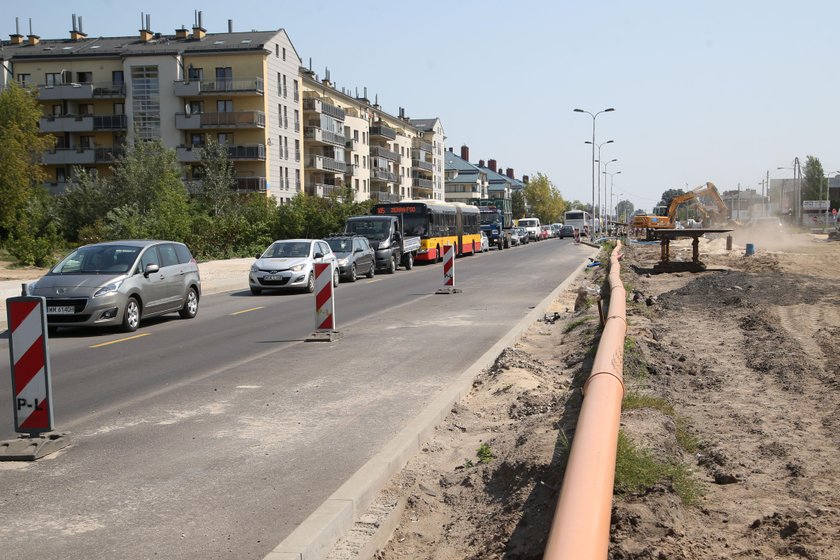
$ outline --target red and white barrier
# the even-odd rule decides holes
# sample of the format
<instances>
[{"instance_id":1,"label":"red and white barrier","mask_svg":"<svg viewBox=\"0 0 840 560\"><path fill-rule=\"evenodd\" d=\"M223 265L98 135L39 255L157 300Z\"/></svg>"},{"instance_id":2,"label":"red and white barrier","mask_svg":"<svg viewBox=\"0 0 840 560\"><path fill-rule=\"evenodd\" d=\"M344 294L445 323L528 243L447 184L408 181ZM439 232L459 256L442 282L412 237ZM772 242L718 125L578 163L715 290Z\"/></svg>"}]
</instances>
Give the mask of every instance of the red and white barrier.
<instances>
[{"instance_id":1,"label":"red and white barrier","mask_svg":"<svg viewBox=\"0 0 840 560\"><path fill-rule=\"evenodd\" d=\"M49 355L47 341L46 301L44 297L23 296L7 299L7 315L10 337L9 345L14 403L15 432L33 435L53 430L53 414L51 392Z\"/></svg>"},{"instance_id":2,"label":"red and white barrier","mask_svg":"<svg viewBox=\"0 0 840 560\"><path fill-rule=\"evenodd\" d=\"M335 330L335 312L333 287L333 263L317 263L314 265L315 271L315 277L316 331L330 331Z\"/></svg>"},{"instance_id":3,"label":"red and white barrier","mask_svg":"<svg viewBox=\"0 0 840 560\"><path fill-rule=\"evenodd\" d=\"M444 283L443 287L438 289L435 293L442 294L460 293L460 290L455 288L455 253L453 245L445 245L443 248L443 265Z\"/></svg>"}]
</instances>

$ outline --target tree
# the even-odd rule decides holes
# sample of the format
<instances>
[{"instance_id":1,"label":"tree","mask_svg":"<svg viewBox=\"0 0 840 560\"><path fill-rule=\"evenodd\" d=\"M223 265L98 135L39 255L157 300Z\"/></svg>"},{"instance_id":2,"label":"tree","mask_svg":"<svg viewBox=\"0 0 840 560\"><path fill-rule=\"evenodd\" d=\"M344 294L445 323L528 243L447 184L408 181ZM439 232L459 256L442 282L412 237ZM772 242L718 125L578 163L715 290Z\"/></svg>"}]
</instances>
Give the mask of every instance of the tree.
<instances>
[{"instance_id":1,"label":"tree","mask_svg":"<svg viewBox=\"0 0 840 560\"><path fill-rule=\"evenodd\" d=\"M668 206L673 198L686 193L683 189L668 189L662 193L662 198L658 205L663 206Z\"/></svg>"},{"instance_id":2,"label":"tree","mask_svg":"<svg viewBox=\"0 0 840 560\"><path fill-rule=\"evenodd\" d=\"M634 205L628 200L621 200L616 204L616 209L618 220L625 223L629 222L635 210Z\"/></svg>"},{"instance_id":3,"label":"tree","mask_svg":"<svg viewBox=\"0 0 840 560\"><path fill-rule=\"evenodd\" d=\"M526 186L523 192L526 201L532 215L536 216L543 223L547 224L558 222L563 215L566 209L566 204L560 193L546 176L541 173L537 173L529 182Z\"/></svg>"},{"instance_id":4,"label":"tree","mask_svg":"<svg viewBox=\"0 0 840 560\"><path fill-rule=\"evenodd\" d=\"M18 212L26 207L35 187L40 186L45 178L45 173L40 163L43 153L53 145L52 138L39 134L38 123L43 112L34 93L19 86L14 82L10 82L8 86L0 91L0 171L0 239L4 239L15 226Z\"/></svg>"},{"instance_id":5,"label":"tree","mask_svg":"<svg viewBox=\"0 0 840 560\"><path fill-rule=\"evenodd\" d=\"M525 217L527 210L524 195L522 191L517 190L512 192L511 197L512 218L517 219Z\"/></svg>"},{"instance_id":6,"label":"tree","mask_svg":"<svg viewBox=\"0 0 840 560\"><path fill-rule=\"evenodd\" d=\"M801 200L825 200L827 191L827 182L822 165L819 159L813 156L807 155L806 160L802 185Z\"/></svg>"},{"instance_id":7,"label":"tree","mask_svg":"<svg viewBox=\"0 0 840 560\"><path fill-rule=\"evenodd\" d=\"M235 183L235 167L229 157L227 147L211 139L200 151L201 162L200 169L202 184L195 196L195 201L206 209L211 216L218 217L230 211L235 204L238 194L234 191Z\"/></svg>"},{"instance_id":8,"label":"tree","mask_svg":"<svg viewBox=\"0 0 840 560\"><path fill-rule=\"evenodd\" d=\"M574 200L566 205L570 209L574 209L586 211L586 212L593 213L591 203L586 203L579 200Z\"/></svg>"}]
</instances>

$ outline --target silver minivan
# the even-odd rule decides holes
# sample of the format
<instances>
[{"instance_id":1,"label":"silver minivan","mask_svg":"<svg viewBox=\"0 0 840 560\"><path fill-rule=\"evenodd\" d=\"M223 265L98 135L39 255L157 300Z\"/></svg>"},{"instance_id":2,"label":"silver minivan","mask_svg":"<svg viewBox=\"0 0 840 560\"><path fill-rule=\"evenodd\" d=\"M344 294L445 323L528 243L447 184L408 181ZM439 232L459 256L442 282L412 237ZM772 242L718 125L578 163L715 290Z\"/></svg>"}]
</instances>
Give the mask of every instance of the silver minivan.
<instances>
[{"instance_id":1,"label":"silver minivan","mask_svg":"<svg viewBox=\"0 0 840 560\"><path fill-rule=\"evenodd\" d=\"M196 317L201 291L201 285L198 267L188 248L183 243L159 240L122 240L82 246L74 251L51 269L48 274L27 287L28 294L46 297L48 327L52 333L57 327L84 326L119 326L129 333L138 329L141 319L176 312L188 319Z\"/></svg>"}]
</instances>

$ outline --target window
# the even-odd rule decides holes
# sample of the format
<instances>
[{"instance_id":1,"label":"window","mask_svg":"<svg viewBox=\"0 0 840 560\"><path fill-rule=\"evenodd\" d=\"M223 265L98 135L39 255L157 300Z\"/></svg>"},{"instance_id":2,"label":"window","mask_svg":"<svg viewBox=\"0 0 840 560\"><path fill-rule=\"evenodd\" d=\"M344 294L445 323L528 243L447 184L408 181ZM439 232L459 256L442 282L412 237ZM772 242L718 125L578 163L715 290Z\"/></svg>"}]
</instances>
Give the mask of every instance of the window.
<instances>
[{"instance_id":1,"label":"window","mask_svg":"<svg viewBox=\"0 0 840 560\"><path fill-rule=\"evenodd\" d=\"M203 68L195 68L191 66L188 69L188 81L199 81L203 80Z\"/></svg>"},{"instance_id":2,"label":"window","mask_svg":"<svg viewBox=\"0 0 840 560\"><path fill-rule=\"evenodd\" d=\"M152 264L160 266L160 260L158 254L157 247L152 246L148 248L141 257L140 266L141 264L141 270L145 271L148 265Z\"/></svg>"},{"instance_id":3,"label":"window","mask_svg":"<svg viewBox=\"0 0 840 560\"><path fill-rule=\"evenodd\" d=\"M295 139L295 145L294 143L295 149L295 161L300 161L300 141L297 139Z\"/></svg>"},{"instance_id":4,"label":"window","mask_svg":"<svg viewBox=\"0 0 840 560\"><path fill-rule=\"evenodd\" d=\"M58 85L62 83L61 74L59 73L46 73L45 76L45 84L49 87Z\"/></svg>"},{"instance_id":5,"label":"window","mask_svg":"<svg viewBox=\"0 0 840 560\"><path fill-rule=\"evenodd\" d=\"M221 113L226 112L233 112L233 100L217 100L216 105L217 112Z\"/></svg>"},{"instance_id":6,"label":"window","mask_svg":"<svg viewBox=\"0 0 840 560\"><path fill-rule=\"evenodd\" d=\"M279 57L279 48L280 50L279 44L275 44L275 56L278 57Z\"/></svg>"},{"instance_id":7,"label":"window","mask_svg":"<svg viewBox=\"0 0 840 560\"><path fill-rule=\"evenodd\" d=\"M354 179L355 185L355 189L358 193L359 189L360 183L359 179Z\"/></svg>"},{"instance_id":8,"label":"window","mask_svg":"<svg viewBox=\"0 0 840 560\"><path fill-rule=\"evenodd\" d=\"M216 89L219 91L230 91L233 87L232 67L218 67L215 69L216 81Z\"/></svg>"},{"instance_id":9,"label":"window","mask_svg":"<svg viewBox=\"0 0 840 560\"><path fill-rule=\"evenodd\" d=\"M158 246L158 249L161 261L161 267L165 267L178 265L179 261L178 254L173 244L163 244Z\"/></svg>"},{"instance_id":10,"label":"window","mask_svg":"<svg viewBox=\"0 0 840 560\"><path fill-rule=\"evenodd\" d=\"M359 141L359 132L358 130L354 130L353 133L353 140L357 142Z\"/></svg>"},{"instance_id":11,"label":"window","mask_svg":"<svg viewBox=\"0 0 840 560\"><path fill-rule=\"evenodd\" d=\"M282 60L286 61L286 51L285 46L282 50Z\"/></svg>"},{"instance_id":12,"label":"window","mask_svg":"<svg viewBox=\"0 0 840 560\"><path fill-rule=\"evenodd\" d=\"M57 167L59 168L56 168L56 182L58 183L62 183L66 182L66 173L65 168L61 167Z\"/></svg>"},{"instance_id":13,"label":"window","mask_svg":"<svg viewBox=\"0 0 840 560\"><path fill-rule=\"evenodd\" d=\"M79 141L79 148L89 149L94 147L94 136L80 136Z\"/></svg>"},{"instance_id":14,"label":"window","mask_svg":"<svg viewBox=\"0 0 840 560\"><path fill-rule=\"evenodd\" d=\"M284 74L282 77L282 94L284 98L287 97L287 86L286 77Z\"/></svg>"},{"instance_id":15,"label":"window","mask_svg":"<svg viewBox=\"0 0 840 560\"><path fill-rule=\"evenodd\" d=\"M92 116L94 113L94 108L93 104L79 104L79 114L83 116Z\"/></svg>"},{"instance_id":16,"label":"window","mask_svg":"<svg viewBox=\"0 0 840 560\"><path fill-rule=\"evenodd\" d=\"M204 135L200 133L192 133L191 136L190 142L193 147L202 147L204 144Z\"/></svg>"},{"instance_id":17,"label":"window","mask_svg":"<svg viewBox=\"0 0 840 560\"><path fill-rule=\"evenodd\" d=\"M288 124L288 107L284 106L283 109L283 128L289 128Z\"/></svg>"},{"instance_id":18,"label":"window","mask_svg":"<svg viewBox=\"0 0 840 560\"><path fill-rule=\"evenodd\" d=\"M217 142L221 145L233 145L233 133L217 133Z\"/></svg>"},{"instance_id":19,"label":"window","mask_svg":"<svg viewBox=\"0 0 840 560\"><path fill-rule=\"evenodd\" d=\"M277 92L278 96L282 96L283 92L282 84L282 80L283 76L279 71L277 74Z\"/></svg>"},{"instance_id":20,"label":"window","mask_svg":"<svg viewBox=\"0 0 840 560\"><path fill-rule=\"evenodd\" d=\"M298 101L299 99L299 89L298 82L297 80L293 80L293 95L294 101Z\"/></svg>"},{"instance_id":21,"label":"window","mask_svg":"<svg viewBox=\"0 0 840 560\"><path fill-rule=\"evenodd\" d=\"M157 66L131 66L131 73L132 77L131 84L132 93L133 125L140 138L146 140L160 137L160 125L161 121L160 112L160 93L159 72Z\"/></svg>"},{"instance_id":22,"label":"window","mask_svg":"<svg viewBox=\"0 0 840 560\"><path fill-rule=\"evenodd\" d=\"M299 110L295 109L294 112L294 128L295 132L299 132L300 125Z\"/></svg>"},{"instance_id":23,"label":"window","mask_svg":"<svg viewBox=\"0 0 840 560\"><path fill-rule=\"evenodd\" d=\"M54 104L52 107L52 115L55 116L59 116L63 115L63 106L60 104Z\"/></svg>"},{"instance_id":24,"label":"window","mask_svg":"<svg viewBox=\"0 0 840 560\"><path fill-rule=\"evenodd\" d=\"M113 106L113 114L116 115L123 115L125 114L124 105L123 103L114 103Z\"/></svg>"},{"instance_id":25,"label":"window","mask_svg":"<svg viewBox=\"0 0 840 560\"><path fill-rule=\"evenodd\" d=\"M81 83L88 84L93 82L93 76L92 72L77 72L77 78L76 82Z\"/></svg>"},{"instance_id":26,"label":"window","mask_svg":"<svg viewBox=\"0 0 840 560\"><path fill-rule=\"evenodd\" d=\"M120 85L124 84L124 72L120 70L121 71L112 71L112 84L116 85Z\"/></svg>"}]
</instances>

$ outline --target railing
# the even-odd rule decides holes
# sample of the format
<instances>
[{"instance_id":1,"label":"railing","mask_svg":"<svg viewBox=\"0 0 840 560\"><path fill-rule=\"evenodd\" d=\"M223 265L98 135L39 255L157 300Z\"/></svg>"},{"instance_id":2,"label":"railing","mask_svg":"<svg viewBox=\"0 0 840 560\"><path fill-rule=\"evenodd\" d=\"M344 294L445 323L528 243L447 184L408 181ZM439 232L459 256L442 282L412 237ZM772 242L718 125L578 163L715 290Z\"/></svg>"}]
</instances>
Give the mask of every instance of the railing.
<instances>
[{"instance_id":1,"label":"railing","mask_svg":"<svg viewBox=\"0 0 840 560\"><path fill-rule=\"evenodd\" d=\"M413 159L412 162L412 167L413 167L427 171L434 172L434 164L423 160Z\"/></svg>"},{"instance_id":2,"label":"railing","mask_svg":"<svg viewBox=\"0 0 840 560\"><path fill-rule=\"evenodd\" d=\"M95 163L110 163L115 161L120 157L124 155L124 149L119 147L113 148L95 148Z\"/></svg>"},{"instance_id":3,"label":"railing","mask_svg":"<svg viewBox=\"0 0 840 560\"><path fill-rule=\"evenodd\" d=\"M333 193L343 195L347 192L347 187L321 183L311 182L306 184L306 192L313 196L326 197Z\"/></svg>"},{"instance_id":4,"label":"railing","mask_svg":"<svg viewBox=\"0 0 840 560\"><path fill-rule=\"evenodd\" d=\"M371 199L376 200L380 202L398 202L401 200L399 195L384 191L371 191L370 196Z\"/></svg>"},{"instance_id":5,"label":"railing","mask_svg":"<svg viewBox=\"0 0 840 560\"><path fill-rule=\"evenodd\" d=\"M93 117L93 126L95 130L124 130L128 128L127 123L127 115L101 115Z\"/></svg>"},{"instance_id":6,"label":"railing","mask_svg":"<svg viewBox=\"0 0 840 560\"><path fill-rule=\"evenodd\" d=\"M314 154L309 156L307 162L307 166L311 168L335 172L338 173L345 173L346 169L346 164L329 157Z\"/></svg>"},{"instance_id":7,"label":"railing","mask_svg":"<svg viewBox=\"0 0 840 560\"><path fill-rule=\"evenodd\" d=\"M544 555L544 560L556 560L573 558L588 559L603 559L608 557L610 520L621 405L624 391L623 374L623 353L626 328L626 293L620 278L619 254L621 247L620 241L611 254L608 274L609 294L607 317L590 375L583 388L584 397L566 467L560 495Z\"/></svg>"},{"instance_id":8,"label":"railing","mask_svg":"<svg viewBox=\"0 0 840 560\"><path fill-rule=\"evenodd\" d=\"M236 189L241 192L266 192L266 177L236 177Z\"/></svg>"},{"instance_id":9,"label":"railing","mask_svg":"<svg viewBox=\"0 0 840 560\"><path fill-rule=\"evenodd\" d=\"M94 97L125 97L126 93L126 88L124 83L119 83L103 82L103 83L94 83L93 94Z\"/></svg>"},{"instance_id":10,"label":"railing","mask_svg":"<svg viewBox=\"0 0 840 560\"><path fill-rule=\"evenodd\" d=\"M361 167L355 164L346 164L346 169L345 174L352 177L358 174Z\"/></svg>"},{"instance_id":11,"label":"railing","mask_svg":"<svg viewBox=\"0 0 840 560\"><path fill-rule=\"evenodd\" d=\"M204 113L196 114L176 113L176 127L180 129L199 128L218 128L225 127L246 128L250 127L265 128L265 113L260 111L243 111L239 112Z\"/></svg>"},{"instance_id":12,"label":"railing","mask_svg":"<svg viewBox=\"0 0 840 560\"><path fill-rule=\"evenodd\" d=\"M93 117L84 115L50 115L52 116L42 117L39 121L39 127L42 132L49 132L53 133L66 132L84 132L93 131Z\"/></svg>"},{"instance_id":13,"label":"railing","mask_svg":"<svg viewBox=\"0 0 840 560\"><path fill-rule=\"evenodd\" d=\"M413 149L419 150L431 153L433 152L433 145L430 143L422 141L415 139L413 143Z\"/></svg>"},{"instance_id":14,"label":"railing","mask_svg":"<svg viewBox=\"0 0 840 560\"><path fill-rule=\"evenodd\" d=\"M433 187L433 181L431 180L419 178L412 178L412 185L417 188L432 189Z\"/></svg>"},{"instance_id":15,"label":"railing","mask_svg":"<svg viewBox=\"0 0 840 560\"><path fill-rule=\"evenodd\" d=\"M227 78L212 80L183 80L174 82L176 96L192 96L202 94L211 94L222 93L226 94L247 93L264 94L264 80L260 77L251 77L249 78Z\"/></svg>"},{"instance_id":16,"label":"railing","mask_svg":"<svg viewBox=\"0 0 840 560\"><path fill-rule=\"evenodd\" d=\"M311 111L325 114L333 117L341 121L345 121L346 115L344 110L336 106L319 99L307 98L303 100L303 111Z\"/></svg>"},{"instance_id":17,"label":"railing","mask_svg":"<svg viewBox=\"0 0 840 560\"><path fill-rule=\"evenodd\" d=\"M376 125L370 127L370 136L380 136L392 140L396 140L396 131L384 125Z\"/></svg>"},{"instance_id":18,"label":"railing","mask_svg":"<svg viewBox=\"0 0 840 560\"><path fill-rule=\"evenodd\" d=\"M346 143L346 137L342 135L327 131L318 127L310 126L304 127L304 139L340 147L344 147Z\"/></svg>"},{"instance_id":19,"label":"railing","mask_svg":"<svg viewBox=\"0 0 840 560\"><path fill-rule=\"evenodd\" d=\"M398 153L379 146L370 146L370 157L382 157L389 160L399 162L400 158L400 154Z\"/></svg>"},{"instance_id":20,"label":"railing","mask_svg":"<svg viewBox=\"0 0 840 560\"><path fill-rule=\"evenodd\" d=\"M397 182L398 180L397 175L391 172L385 170L379 169L373 169L371 172L371 176L372 180L376 180L388 182Z\"/></svg>"}]
</instances>

